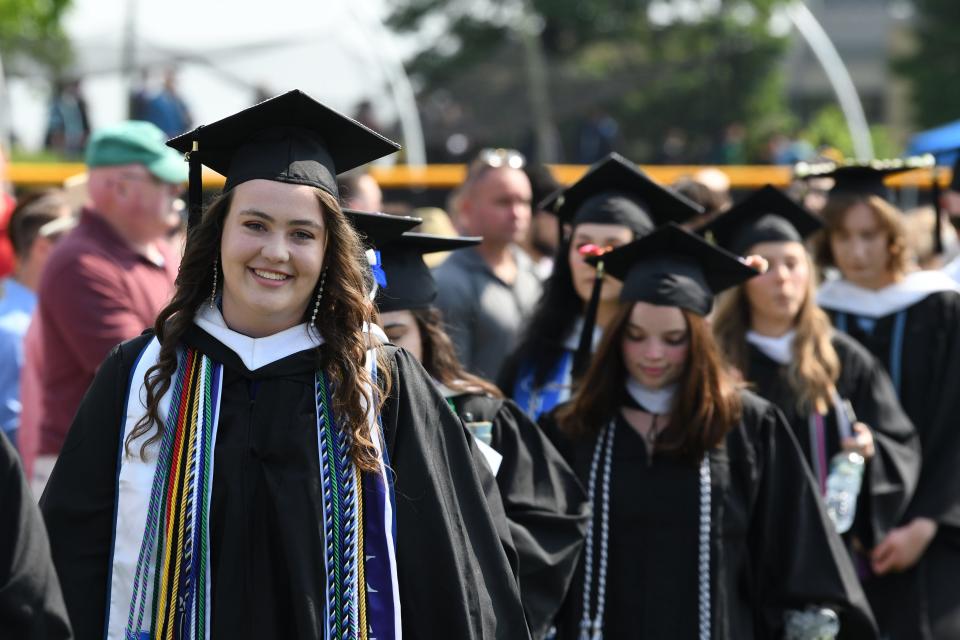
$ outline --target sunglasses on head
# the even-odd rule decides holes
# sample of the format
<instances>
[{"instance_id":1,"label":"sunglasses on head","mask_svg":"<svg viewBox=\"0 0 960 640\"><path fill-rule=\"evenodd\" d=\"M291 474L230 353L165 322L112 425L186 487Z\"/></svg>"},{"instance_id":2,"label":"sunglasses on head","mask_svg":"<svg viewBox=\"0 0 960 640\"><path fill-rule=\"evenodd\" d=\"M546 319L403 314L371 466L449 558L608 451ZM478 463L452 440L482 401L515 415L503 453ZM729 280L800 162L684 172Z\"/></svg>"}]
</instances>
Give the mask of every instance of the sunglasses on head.
<instances>
[{"instance_id":1,"label":"sunglasses on head","mask_svg":"<svg viewBox=\"0 0 960 640\"><path fill-rule=\"evenodd\" d=\"M469 173L476 174L486 169L509 168L518 169L523 169L526 164L526 160L523 154L516 150L504 148L485 148L478 153L475 159L471 164Z\"/></svg>"}]
</instances>

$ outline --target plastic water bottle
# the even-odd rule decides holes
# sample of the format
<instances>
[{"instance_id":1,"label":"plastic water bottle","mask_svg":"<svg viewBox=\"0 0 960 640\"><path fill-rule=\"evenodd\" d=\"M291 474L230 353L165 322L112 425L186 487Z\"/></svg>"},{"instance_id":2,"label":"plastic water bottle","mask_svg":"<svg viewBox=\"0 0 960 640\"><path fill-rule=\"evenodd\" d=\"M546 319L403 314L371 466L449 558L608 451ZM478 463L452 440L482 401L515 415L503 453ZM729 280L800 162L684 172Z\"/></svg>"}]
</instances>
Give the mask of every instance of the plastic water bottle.
<instances>
[{"instance_id":1,"label":"plastic water bottle","mask_svg":"<svg viewBox=\"0 0 960 640\"><path fill-rule=\"evenodd\" d=\"M831 460L829 473L826 482L826 493L825 500L827 513L834 525L837 532L842 534L850 529L855 519L858 496L861 488L865 464L865 460L859 453L848 451L836 454Z\"/></svg>"},{"instance_id":2,"label":"plastic water bottle","mask_svg":"<svg viewBox=\"0 0 960 640\"><path fill-rule=\"evenodd\" d=\"M839 633L840 629L839 617L832 609L811 607L804 610L788 610L785 614L785 623L784 636L785 640L834 640Z\"/></svg>"}]
</instances>

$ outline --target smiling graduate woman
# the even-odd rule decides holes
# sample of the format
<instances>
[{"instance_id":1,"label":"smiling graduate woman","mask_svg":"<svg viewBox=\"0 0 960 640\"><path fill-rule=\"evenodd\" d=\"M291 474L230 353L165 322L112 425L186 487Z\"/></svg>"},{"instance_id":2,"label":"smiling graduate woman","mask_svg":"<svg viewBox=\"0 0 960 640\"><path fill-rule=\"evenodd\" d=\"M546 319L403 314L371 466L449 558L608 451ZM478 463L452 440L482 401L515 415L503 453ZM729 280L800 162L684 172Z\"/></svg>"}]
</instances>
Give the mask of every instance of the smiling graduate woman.
<instances>
[{"instance_id":1,"label":"smiling graduate woman","mask_svg":"<svg viewBox=\"0 0 960 640\"><path fill-rule=\"evenodd\" d=\"M338 205L335 174L396 150L395 144L294 90L169 142L227 177L225 193L212 203L190 232L175 295L158 319L154 331L117 347L101 367L77 415L41 503L67 606L78 638L468 638L524 638L528 635L517 584L475 473L473 443L415 359L392 347L373 347L373 307L368 297L370 274L358 237Z\"/></svg>"},{"instance_id":2,"label":"smiling graduate woman","mask_svg":"<svg viewBox=\"0 0 960 640\"><path fill-rule=\"evenodd\" d=\"M738 387L728 374L705 318L711 308L714 294L758 275L741 261L673 224L602 256L609 275L622 281L621 302L575 397L543 422L545 429L587 488L594 509L580 568L558 619L559 638L676 638L710 640L836 637L847 638L876 638L872 617L849 559L826 516L800 450L781 413L773 405Z\"/></svg>"}]
</instances>

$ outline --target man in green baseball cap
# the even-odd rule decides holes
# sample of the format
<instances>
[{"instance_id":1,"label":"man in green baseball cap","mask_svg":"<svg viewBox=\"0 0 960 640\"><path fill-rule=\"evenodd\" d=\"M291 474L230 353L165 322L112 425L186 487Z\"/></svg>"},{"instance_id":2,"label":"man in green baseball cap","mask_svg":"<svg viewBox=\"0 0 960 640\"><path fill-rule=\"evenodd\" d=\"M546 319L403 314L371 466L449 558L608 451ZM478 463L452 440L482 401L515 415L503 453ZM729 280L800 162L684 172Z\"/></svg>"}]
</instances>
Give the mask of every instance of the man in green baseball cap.
<instances>
[{"instance_id":1,"label":"man in green baseball cap","mask_svg":"<svg viewBox=\"0 0 960 640\"><path fill-rule=\"evenodd\" d=\"M56 245L45 267L38 291L37 320L41 326L43 362L38 373L44 393L40 423L40 448L34 468L36 477L42 484L45 469L49 473L83 393L89 385L98 366L113 346L136 336L154 323L157 314L170 299L180 259L167 242L174 202L187 178L187 167L181 155L165 145L165 136L158 127L146 122L125 121L99 129L91 135L86 150L88 199L76 228Z\"/></svg>"},{"instance_id":2,"label":"man in green baseball cap","mask_svg":"<svg viewBox=\"0 0 960 640\"><path fill-rule=\"evenodd\" d=\"M125 121L93 132L86 149L86 163L89 168L141 164L159 181L174 184L184 183L187 179L187 169L182 157L175 151L165 145L166 137L160 129L151 123L140 121Z\"/></svg>"}]
</instances>

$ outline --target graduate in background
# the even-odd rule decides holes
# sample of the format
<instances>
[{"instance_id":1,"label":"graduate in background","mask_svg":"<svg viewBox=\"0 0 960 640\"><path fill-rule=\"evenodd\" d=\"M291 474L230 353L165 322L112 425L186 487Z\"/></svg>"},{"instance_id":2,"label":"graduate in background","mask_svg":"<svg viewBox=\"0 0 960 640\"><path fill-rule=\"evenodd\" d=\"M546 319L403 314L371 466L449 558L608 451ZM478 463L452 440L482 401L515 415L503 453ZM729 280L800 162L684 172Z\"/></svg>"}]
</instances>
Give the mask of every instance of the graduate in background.
<instances>
[{"instance_id":1,"label":"graduate in background","mask_svg":"<svg viewBox=\"0 0 960 640\"><path fill-rule=\"evenodd\" d=\"M793 434L775 405L739 388L729 375L705 318L716 293L758 275L741 261L675 225L669 225L603 256L609 274L622 281L621 303L573 400L545 418L544 427L586 486L594 509L580 568L559 620L559 638L698 638L702 640L833 637L838 623L841 638L875 638L873 621L850 560L826 515Z\"/></svg>"},{"instance_id":2,"label":"graduate in background","mask_svg":"<svg viewBox=\"0 0 960 640\"><path fill-rule=\"evenodd\" d=\"M15 638L25 640L68 640L73 637L55 569L51 560L48 540L42 519L24 474L16 451L4 433L0 432L0 630L4 638Z\"/></svg>"},{"instance_id":3,"label":"graduate in background","mask_svg":"<svg viewBox=\"0 0 960 640\"><path fill-rule=\"evenodd\" d=\"M960 411L960 337L960 294L954 281L940 271L909 271L905 236L898 211L888 200L883 177L910 169L908 165L885 166L844 166L822 175L836 181L821 215L826 226L817 248L818 263L838 269L842 277L823 283L816 300L830 315L836 328L857 340L883 363L905 411L920 437L923 459L918 486L901 524L871 551L873 573L889 575L887 579L866 585L882 630L891 638L960 638L960 594L954 586L960 568L960 429L957 422Z\"/></svg>"},{"instance_id":4,"label":"graduate in background","mask_svg":"<svg viewBox=\"0 0 960 640\"><path fill-rule=\"evenodd\" d=\"M134 637L231 638L528 638L517 582L499 538L475 469L472 442L420 365L402 350L375 345L367 263L359 239L338 205L335 174L395 151L397 145L295 90L170 141L171 146L191 151L191 205L199 203L199 161L227 176L226 188L191 228L174 298L158 319L155 332L118 346L102 365L76 417L41 502L65 599L78 637Z\"/></svg>"},{"instance_id":5,"label":"graduate in background","mask_svg":"<svg viewBox=\"0 0 960 640\"><path fill-rule=\"evenodd\" d=\"M391 343L404 349L422 363L454 411L488 452L488 460L496 478L518 559L521 596L533 638L542 638L547 634L569 586L581 550L589 509L585 494L573 472L537 426L512 401L505 399L494 385L466 372L457 358L452 343L443 330L440 312L432 305L437 289L423 255L470 246L479 240L408 233L394 240L378 245L384 276L384 286L379 287L376 300L384 330Z\"/></svg>"},{"instance_id":6,"label":"graduate in background","mask_svg":"<svg viewBox=\"0 0 960 640\"><path fill-rule=\"evenodd\" d=\"M541 204L541 208L554 212L565 232L554 262L554 269L518 347L507 360L498 377L498 386L534 419L569 399L574 379L584 372L601 333L617 306L620 284L586 262L584 258L600 254L651 232L659 225L669 221L682 222L700 213L699 206L654 182L630 161L616 154L611 154L590 168L582 178L565 190L557 191Z\"/></svg>"},{"instance_id":7,"label":"graduate in background","mask_svg":"<svg viewBox=\"0 0 960 640\"><path fill-rule=\"evenodd\" d=\"M883 365L855 340L834 330L827 315L815 302L815 269L802 240L822 227L819 220L771 185L757 191L698 231L735 255L759 255L769 263L767 272L721 295L712 325L720 347L756 393L777 405L785 415L816 477L822 495L827 496L831 462L839 452L857 452L866 462L858 501L832 515L864 579L871 579L869 552L899 524L915 489L920 470L920 445L913 427L903 411ZM848 401L859 421L851 421L844 406Z\"/></svg>"}]
</instances>

